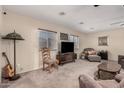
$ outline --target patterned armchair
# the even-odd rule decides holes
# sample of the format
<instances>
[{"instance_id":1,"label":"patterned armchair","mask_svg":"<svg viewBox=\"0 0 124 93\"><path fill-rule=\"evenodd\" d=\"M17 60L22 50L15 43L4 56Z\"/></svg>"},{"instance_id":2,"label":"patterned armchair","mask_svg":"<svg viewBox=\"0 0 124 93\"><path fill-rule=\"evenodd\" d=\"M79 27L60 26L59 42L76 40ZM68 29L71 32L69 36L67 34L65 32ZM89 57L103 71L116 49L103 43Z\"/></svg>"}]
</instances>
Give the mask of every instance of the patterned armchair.
<instances>
[{"instance_id":1,"label":"patterned armchair","mask_svg":"<svg viewBox=\"0 0 124 93\"><path fill-rule=\"evenodd\" d=\"M97 54L95 50L92 48L85 48L83 52L85 54L85 58L88 59L88 55L96 55Z\"/></svg>"},{"instance_id":2,"label":"patterned armchair","mask_svg":"<svg viewBox=\"0 0 124 93\"><path fill-rule=\"evenodd\" d=\"M81 54L81 57L83 55L85 59L89 59L87 60L92 61L100 62L101 61L101 57L97 55L97 51L92 48L85 48Z\"/></svg>"},{"instance_id":3,"label":"patterned armchair","mask_svg":"<svg viewBox=\"0 0 124 93\"><path fill-rule=\"evenodd\" d=\"M51 58L50 53L50 49L46 48L44 48L40 51L42 51L43 65L43 70L47 70L47 71L51 72L51 71L53 67L57 69L58 69L58 65L59 61L55 59L55 60Z\"/></svg>"}]
</instances>

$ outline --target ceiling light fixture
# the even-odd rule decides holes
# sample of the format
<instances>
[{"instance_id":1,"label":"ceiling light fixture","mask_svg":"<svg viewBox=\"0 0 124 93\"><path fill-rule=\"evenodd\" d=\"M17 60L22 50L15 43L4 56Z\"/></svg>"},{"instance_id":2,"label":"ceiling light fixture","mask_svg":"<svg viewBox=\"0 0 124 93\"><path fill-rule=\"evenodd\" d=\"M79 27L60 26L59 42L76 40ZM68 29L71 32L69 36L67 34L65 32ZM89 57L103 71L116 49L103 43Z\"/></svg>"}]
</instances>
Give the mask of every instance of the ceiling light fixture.
<instances>
[{"instance_id":1,"label":"ceiling light fixture","mask_svg":"<svg viewBox=\"0 0 124 93\"><path fill-rule=\"evenodd\" d=\"M119 25L122 26L124 26L124 24Z\"/></svg>"},{"instance_id":2,"label":"ceiling light fixture","mask_svg":"<svg viewBox=\"0 0 124 93\"><path fill-rule=\"evenodd\" d=\"M124 21L117 21L119 22L114 22L109 25L117 25L123 23Z\"/></svg>"},{"instance_id":3,"label":"ceiling light fixture","mask_svg":"<svg viewBox=\"0 0 124 93\"><path fill-rule=\"evenodd\" d=\"M65 15L67 13L64 12L60 12L59 15Z\"/></svg>"}]
</instances>

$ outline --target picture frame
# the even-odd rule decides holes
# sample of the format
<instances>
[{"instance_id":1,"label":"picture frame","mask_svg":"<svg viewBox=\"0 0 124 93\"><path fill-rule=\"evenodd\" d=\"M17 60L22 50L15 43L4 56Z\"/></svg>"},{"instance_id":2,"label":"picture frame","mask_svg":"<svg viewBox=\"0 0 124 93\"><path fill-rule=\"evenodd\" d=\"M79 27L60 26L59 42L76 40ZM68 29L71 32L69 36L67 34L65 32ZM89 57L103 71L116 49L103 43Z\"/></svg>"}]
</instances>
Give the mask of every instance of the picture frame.
<instances>
[{"instance_id":1,"label":"picture frame","mask_svg":"<svg viewBox=\"0 0 124 93\"><path fill-rule=\"evenodd\" d=\"M100 36L102 37L98 37L98 45L101 46L108 46L108 36Z\"/></svg>"},{"instance_id":2,"label":"picture frame","mask_svg":"<svg viewBox=\"0 0 124 93\"><path fill-rule=\"evenodd\" d=\"M68 40L68 34L66 33L60 33L60 40Z\"/></svg>"}]
</instances>

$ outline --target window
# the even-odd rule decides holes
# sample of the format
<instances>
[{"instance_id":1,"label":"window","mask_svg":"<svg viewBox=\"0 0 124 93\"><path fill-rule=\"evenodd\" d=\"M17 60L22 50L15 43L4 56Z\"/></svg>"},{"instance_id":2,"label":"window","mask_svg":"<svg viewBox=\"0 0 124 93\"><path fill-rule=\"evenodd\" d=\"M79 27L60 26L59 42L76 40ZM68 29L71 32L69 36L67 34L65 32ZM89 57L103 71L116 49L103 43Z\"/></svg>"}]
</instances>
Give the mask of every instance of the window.
<instances>
[{"instance_id":1,"label":"window","mask_svg":"<svg viewBox=\"0 0 124 93\"><path fill-rule=\"evenodd\" d=\"M56 50L57 48L56 34L58 34L56 32L44 31L40 31L40 32L39 36L40 34L39 38L39 44L40 48L42 48L46 47L51 49L52 50Z\"/></svg>"},{"instance_id":2,"label":"window","mask_svg":"<svg viewBox=\"0 0 124 93\"><path fill-rule=\"evenodd\" d=\"M74 47L75 49L79 49L79 36L70 35L69 37L69 41L72 42L74 42Z\"/></svg>"}]
</instances>

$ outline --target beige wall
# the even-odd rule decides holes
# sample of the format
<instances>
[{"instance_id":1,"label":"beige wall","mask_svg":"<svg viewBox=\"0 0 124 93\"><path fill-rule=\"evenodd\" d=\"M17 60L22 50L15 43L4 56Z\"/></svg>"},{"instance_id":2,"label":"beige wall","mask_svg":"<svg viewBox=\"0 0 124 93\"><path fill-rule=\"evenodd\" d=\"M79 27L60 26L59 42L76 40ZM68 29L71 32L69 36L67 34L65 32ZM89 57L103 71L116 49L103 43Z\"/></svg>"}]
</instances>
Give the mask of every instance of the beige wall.
<instances>
[{"instance_id":1,"label":"beige wall","mask_svg":"<svg viewBox=\"0 0 124 93\"><path fill-rule=\"evenodd\" d=\"M118 59L118 55L120 54L124 54L124 42L123 44L124 40L124 29L118 29L110 31L98 32L87 35L87 45L85 46L90 47L92 47L98 50L108 50L109 54L109 58L110 60L114 60L117 61ZM98 46L98 37L101 36L108 36L108 46Z\"/></svg>"},{"instance_id":2,"label":"beige wall","mask_svg":"<svg viewBox=\"0 0 124 93\"><path fill-rule=\"evenodd\" d=\"M7 15L4 15L3 19L4 21L4 29L2 33L2 35L6 35L6 34L14 31L14 30L19 33L23 36L25 40L23 41L17 41L17 72L19 73L28 71L32 70L37 69L41 66L39 58L39 56L38 33L39 31L36 29L41 28L48 29L50 30L57 31L57 38L59 38L59 33L62 32L68 33L71 34L80 36L80 40L82 43L80 45L80 50L77 51L78 54L79 52L79 51L83 49L83 46L81 45L85 45L83 43L84 34L80 33L80 32L69 29L58 25L54 25L53 23L43 22L45 21L39 21L34 19L27 16L18 15L18 14L11 12L7 12ZM12 65L13 59L13 43L12 41L2 40L2 44L3 44L2 50L6 52L8 56L11 63ZM5 63L3 60L3 64ZM59 39L58 40L59 42Z\"/></svg>"},{"instance_id":3,"label":"beige wall","mask_svg":"<svg viewBox=\"0 0 124 93\"><path fill-rule=\"evenodd\" d=\"M80 36L80 49L76 51L79 54L84 48L91 47L97 50L108 50L109 52L109 59L112 60L117 60L119 54L124 54L124 49L123 51L124 46L123 42L124 38L124 29L120 29L112 31L100 32L93 33L89 34L80 33L80 32L69 29L65 27L63 27L59 25L55 25L52 23L50 23L43 21L36 20L30 17L21 15L11 12L7 12L7 15L4 15L3 18L3 27L4 29L0 32L2 35L6 35L6 34L14 31L14 29L23 36L25 40L23 41L17 41L17 72L20 73L29 71L40 68L41 67L41 63L39 62L43 61L39 59L39 53L38 36L38 32L40 32L36 29L41 28L48 29L50 30L57 31L58 35L57 33L58 42L60 42L59 39L59 34L60 32L64 32L66 33ZM13 63L13 41L3 40L2 41L0 45L2 44L2 46L0 49L3 49L0 52L6 52L8 56L11 63L12 65ZM108 36L108 46L98 46L98 37L101 36ZM4 61L2 57L2 63L1 61L3 67L5 64L5 59ZM55 57L56 52L52 52L52 53L54 56ZM2 19L2 15L0 13L0 20ZM1 25L1 20L0 23Z\"/></svg>"},{"instance_id":4,"label":"beige wall","mask_svg":"<svg viewBox=\"0 0 124 93\"><path fill-rule=\"evenodd\" d=\"M0 6L0 38L1 38L2 26L2 6ZM1 62L2 64L1 59L1 39L0 42L0 83L1 81Z\"/></svg>"}]
</instances>

